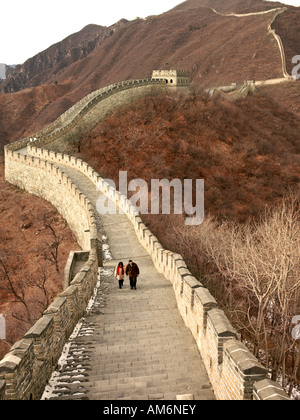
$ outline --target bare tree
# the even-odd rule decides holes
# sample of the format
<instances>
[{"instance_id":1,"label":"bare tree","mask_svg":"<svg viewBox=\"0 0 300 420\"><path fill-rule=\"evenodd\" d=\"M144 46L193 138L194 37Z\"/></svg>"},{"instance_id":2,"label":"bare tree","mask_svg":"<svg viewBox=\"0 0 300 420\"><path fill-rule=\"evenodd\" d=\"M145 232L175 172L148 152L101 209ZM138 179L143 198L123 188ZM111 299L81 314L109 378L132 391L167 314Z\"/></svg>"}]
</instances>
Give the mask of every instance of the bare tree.
<instances>
[{"instance_id":1,"label":"bare tree","mask_svg":"<svg viewBox=\"0 0 300 420\"><path fill-rule=\"evenodd\" d=\"M28 315L30 321L30 311L27 302L26 302L24 289L19 287L17 283L13 279L9 273L9 271L3 259L1 257L0 259L0 277L2 277L2 279L0 289L1 290L12 296L12 302L17 303L19 303L23 305Z\"/></svg>"},{"instance_id":2,"label":"bare tree","mask_svg":"<svg viewBox=\"0 0 300 420\"><path fill-rule=\"evenodd\" d=\"M245 327L252 337L254 354L259 358L259 353L263 348L266 365L272 364L272 378L277 379L280 370L284 385L286 374L286 363L294 352L293 375L294 381L299 365L299 358L298 349L291 337L291 318L299 312L300 292L300 218L299 203L293 198L284 201L280 207L268 209L258 222L249 222L244 225L236 225L232 223L224 222L209 233L204 244L206 251L211 257L219 271L229 283L229 310L236 306L241 312L243 304L248 323ZM234 301L234 291L242 303Z\"/></svg>"},{"instance_id":3,"label":"bare tree","mask_svg":"<svg viewBox=\"0 0 300 420\"><path fill-rule=\"evenodd\" d=\"M293 198L283 203L282 208L270 214L269 217L274 227L273 232L270 232L269 239L270 246L276 256L276 261L274 261L274 267L277 284L272 303L273 314L276 321L274 339L275 344L274 348L272 376L274 380L278 375L278 370L281 365L282 372L281 375L285 381L286 365L286 359L294 345L291 335L291 321L294 315L298 314L300 298L300 280L299 276L300 266L300 214L297 201Z\"/></svg>"},{"instance_id":4,"label":"bare tree","mask_svg":"<svg viewBox=\"0 0 300 420\"><path fill-rule=\"evenodd\" d=\"M59 248L63 241L63 237L58 234L52 225L51 221L47 221L45 217L44 222L44 227L50 231L52 240L51 242L46 242L45 244L45 248L43 252L44 259L49 261L54 264L57 272L59 272Z\"/></svg>"},{"instance_id":5,"label":"bare tree","mask_svg":"<svg viewBox=\"0 0 300 420\"><path fill-rule=\"evenodd\" d=\"M53 297L54 297L49 290L48 285L48 283L50 279L50 274L45 264L41 265L42 264L37 264L39 265L38 276L34 279L32 281L32 285L33 287L38 289L41 293L41 297L39 300L40 307L42 308L41 311L42 312L46 309L47 309Z\"/></svg>"},{"instance_id":6,"label":"bare tree","mask_svg":"<svg viewBox=\"0 0 300 420\"><path fill-rule=\"evenodd\" d=\"M0 290L5 297L5 302L13 304L10 316L19 321L25 331L41 316L44 310L48 307L53 296L48 287L48 281L50 278L50 272L45 265L39 265L39 270L35 276L30 275L26 270L22 268L22 263L20 260L16 269L8 269L8 265L3 258L0 258Z\"/></svg>"}]
</instances>

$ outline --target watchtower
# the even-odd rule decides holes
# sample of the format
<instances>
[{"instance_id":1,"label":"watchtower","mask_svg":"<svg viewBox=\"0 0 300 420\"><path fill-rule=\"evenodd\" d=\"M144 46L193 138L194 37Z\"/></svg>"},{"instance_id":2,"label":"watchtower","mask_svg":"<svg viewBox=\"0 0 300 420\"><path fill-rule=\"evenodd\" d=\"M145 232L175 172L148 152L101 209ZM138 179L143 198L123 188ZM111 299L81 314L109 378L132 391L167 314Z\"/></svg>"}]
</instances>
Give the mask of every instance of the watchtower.
<instances>
[{"instance_id":1,"label":"watchtower","mask_svg":"<svg viewBox=\"0 0 300 420\"><path fill-rule=\"evenodd\" d=\"M185 71L175 70L153 70L152 77L152 79L165 79L166 83L167 84L171 87L186 87L190 86L190 76L189 72Z\"/></svg>"}]
</instances>

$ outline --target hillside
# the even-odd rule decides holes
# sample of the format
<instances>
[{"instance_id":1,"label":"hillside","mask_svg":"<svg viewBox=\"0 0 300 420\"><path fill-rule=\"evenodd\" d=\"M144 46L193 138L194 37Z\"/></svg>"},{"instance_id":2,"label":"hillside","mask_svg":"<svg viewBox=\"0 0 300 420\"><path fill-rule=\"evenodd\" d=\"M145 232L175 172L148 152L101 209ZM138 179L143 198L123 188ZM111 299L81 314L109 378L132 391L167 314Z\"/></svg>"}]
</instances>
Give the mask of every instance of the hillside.
<instances>
[{"instance_id":1,"label":"hillside","mask_svg":"<svg viewBox=\"0 0 300 420\"><path fill-rule=\"evenodd\" d=\"M79 156L89 163L105 177L118 181L119 170L128 170L128 180L142 178L150 183L150 179L205 179L205 206L206 214L211 214L219 218L243 222L250 217L256 217L263 211L266 204L273 204L288 191L298 187L300 179L300 143L299 135L300 117L280 106L271 97L267 89L263 95L257 93L234 104L222 100L208 101L200 95L189 97L174 95L147 98L116 112L83 137Z\"/></svg>"},{"instance_id":2,"label":"hillside","mask_svg":"<svg viewBox=\"0 0 300 420\"><path fill-rule=\"evenodd\" d=\"M195 2L191 0L161 15L130 21L123 20L108 28L104 28L97 25L90 25L30 59L11 73L6 81L2 85L2 92L16 92L0 94L0 141L2 145L15 140L25 134L30 134L49 123L89 92L121 80L149 77L154 68L176 68L190 71L193 84L197 89L247 80L258 80L282 77L281 60L277 43L267 29L274 16L270 14L240 18L222 16L214 12L210 7L225 13L234 11L243 12L262 10L273 8L277 4L257 0L224 2L211 0ZM299 9L291 7L288 11L277 17L274 26L282 38L289 59L299 48L299 39L292 28L299 26Z\"/></svg>"},{"instance_id":3,"label":"hillside","mask_svg":"<svg viewBox=\"0 0 300 420\"><path fill-rule=\"evenodd\" d=\"M295 55L299 55L300 47L300 43L299 38L295 37L295 33L299 34L300 28L300 7L296 8L290 8L284 13L279 15L272 26L275 30L281 37L285 51L286 57L287 69L290 75L294 64L292 64L292 59Z\"/></svg>"},{"instance_id":4,"label":"hillside","mask_svg":"<svg viewBox=\"0 0 300 420\"><path fill-rule=\"evenodd\" d=\"M57 73L71 64L84 58L88 55L117 29L122 25L122 21L108 28L91 24L87 26L80 31L69 36L63 40L51 46L46 50L41 52L32 58L28 59L24 64L18 65L5 83L1 87L2 92L16 92L26 88L43 84L54 78Z\"/></svg>"},{"instance_id":5,"label":"hillside","mask_svg":"<svg viewBox=\"0 0 300 420\"><path fill-rule=\"evenodd\" d=\"M146 19L138 19L139 27L136 26L136 21L129 22L123 19L108 28L97 25L88 25L80 31L72 35L50 47L46 50L27 60L23 65L17 66L17 68L2 87L2 92L14 92L25 88L34 86L53 81L56 75L64 70L62 74L66 74L65 72L66 68L86 57L104 43L117 32L117 39L121 39L123 35L122 31L132 27L136 30L140 31L140 26L145 26L150 35L145 41L144 46L149 54L151 51L151 42L149 43L150 37L155 37L156 33L165 36L169 33L168 28L172 20L172 16L174 12L181 13L181 23L182 29L179 35L185 32L185 23L189 24L190 20L189 12L193 10L197 18L203 14L202 19L207 17L205 9L214 9L216 12L225 14L230 13L244 13L264 11L286 6L278 2L268 2L260 0L231 0L227 2L216 0L188 0L160 16L152 16ZM297 9L289 6L289 21L294 20L293 14L296 13ZM129 37L127 46L130 50L136 46ZM200 24L197 28L197 35L202 36L201 29L207 25ZM184 44L189 44L189 39L186 37L180 41ZM138 33L135 38L140 42L144 42ZM214 37L218 39L218 31ZM155 44L162 48L163 44ZM225 39L219 39L223 44ZM226 27L228 22L223 22ZM105 55L102 55L102 59L105 59ZM97 55L102 53L98 50ZM174 36L178 36L178 31ZM154 21L155 25L151 28ZM172 42L172 38L168 41Z\"/></svg>"},{"instance_id":6,"label":"hillside","mask_svg":"<svg viewBox=\"0 0 300 420\"><path fill-rule=\"evenodd\" d=\"M0 236L1 240L0 247L0 313L5 316L7 327L7 343L0 340L0 360L9 349L10 345L19 340L34 322L40 317L42 312L61 290L64 276L64 268L70 251L80 249L68 226L52 205L41 199L33 196L11 185L4 180L4 164L1 160L0 165ZM58 258L59 272L56 271L55 264L49 260L55 241L50 229L46 227L49 223L58 237L64 239L59 246Z\"/></svg>"}]
</instances>

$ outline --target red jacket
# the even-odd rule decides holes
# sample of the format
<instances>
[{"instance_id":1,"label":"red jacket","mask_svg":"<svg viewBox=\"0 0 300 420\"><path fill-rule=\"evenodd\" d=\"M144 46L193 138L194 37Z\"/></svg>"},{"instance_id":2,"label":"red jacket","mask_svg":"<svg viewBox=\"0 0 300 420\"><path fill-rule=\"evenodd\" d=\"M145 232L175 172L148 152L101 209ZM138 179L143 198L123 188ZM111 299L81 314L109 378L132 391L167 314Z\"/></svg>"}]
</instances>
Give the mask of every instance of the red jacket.
<instances>
[{"instance_id":1,"label":"red jacket","mask_svg":"<svg viewBox=\"0 0 300 420\"><path fill-rule=\"evenodd\" d=\"M124 274L124 267L122 267L118 266L117 269L117 273L115 274L119 275L120 273L120 268L122 268L121 273L123 276Z\"/></svg>"}]
</instances>

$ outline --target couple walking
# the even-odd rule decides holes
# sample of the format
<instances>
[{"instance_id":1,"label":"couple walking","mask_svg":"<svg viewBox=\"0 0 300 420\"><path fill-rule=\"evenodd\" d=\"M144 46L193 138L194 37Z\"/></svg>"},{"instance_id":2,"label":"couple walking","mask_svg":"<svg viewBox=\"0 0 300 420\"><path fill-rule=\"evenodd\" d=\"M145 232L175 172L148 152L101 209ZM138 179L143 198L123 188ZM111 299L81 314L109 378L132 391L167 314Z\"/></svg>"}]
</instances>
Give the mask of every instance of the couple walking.
<instances>
[{"instance_id":1,"label":"couple walking","mask_svg":"<svg viewBox=\"0 0 300 420\"><path fill-rule=\"evenodd\" d=\"M128 264L124 270L124 266L122 261L119 263L115 270L115 276L119 282L119 288L122 289L124 282L125 273L128 277L129 275L130 285L131 289L138 289L136 288L137 282L137 278L140 273L138 265L131 260L129 260Z\"/></svg>"}]
</instances>

